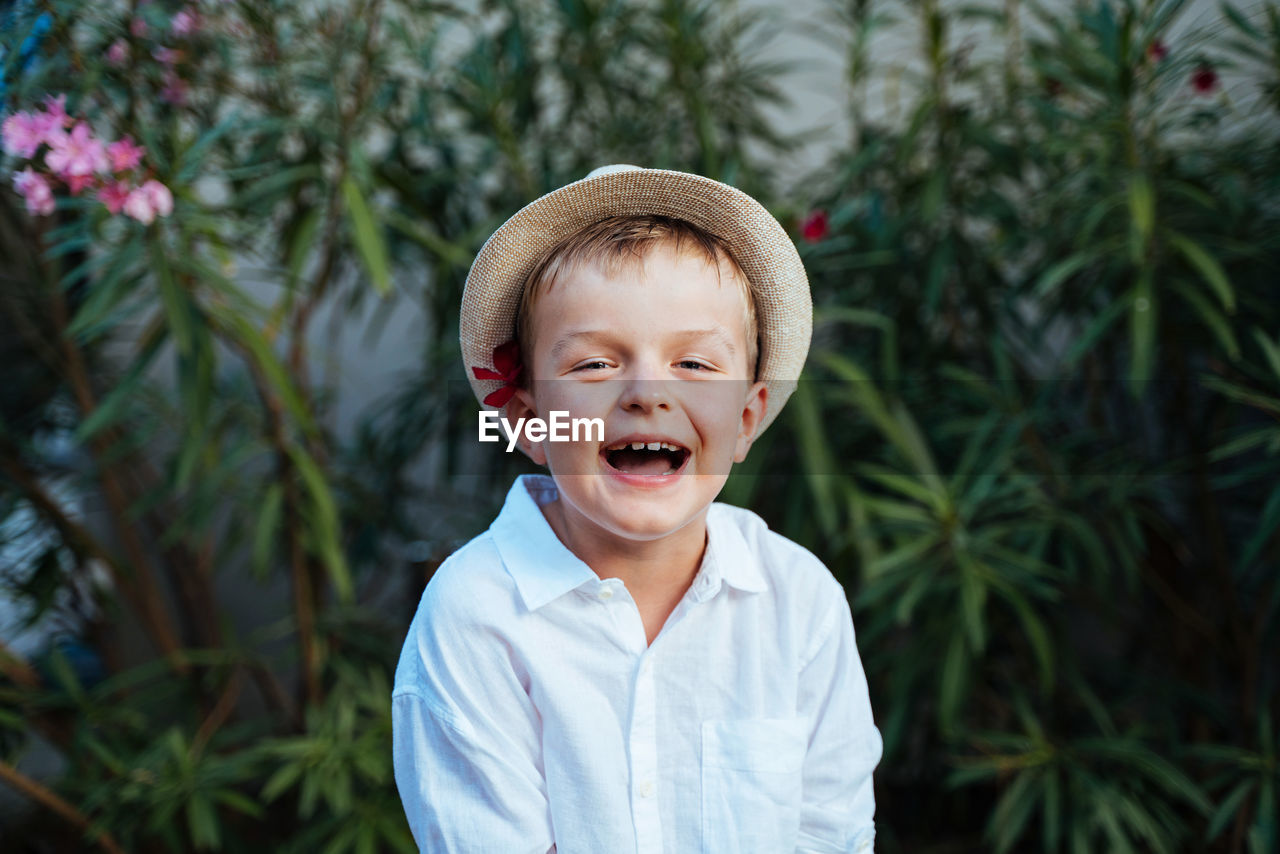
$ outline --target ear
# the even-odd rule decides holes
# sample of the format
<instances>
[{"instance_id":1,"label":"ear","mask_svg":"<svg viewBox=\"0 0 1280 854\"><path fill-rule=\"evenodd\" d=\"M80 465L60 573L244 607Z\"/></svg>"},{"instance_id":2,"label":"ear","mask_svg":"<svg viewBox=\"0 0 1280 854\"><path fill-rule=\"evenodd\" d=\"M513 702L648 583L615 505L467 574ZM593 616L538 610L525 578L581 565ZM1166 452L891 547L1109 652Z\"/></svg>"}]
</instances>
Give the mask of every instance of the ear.
<instances>
[{"instance_id":1,"label":"ear","mask_svg":"<svg viewBox=\"0 0 1280 854\"><path fill-rule=\"evenodd\" d=\"M763 381L756 381L748 390L743 408L740 429L735 447L734 462L743 462L746 457L762 421L766 410L768 392L767 387Z\"/></svg>"},{"instance_id":2,"label":"ear","mask_svg":"<svg viewBox=\"0 0 1280 854\"><path fill-rule=\"evenodd\" d=\"M504 407L502 411L503 415L512 426L516 425L520 419L529 419L538 415L532 392L526 388L519 388ZM517 447L536 464L546 466L546 454L543 442L530 442L526 434L522 429L517 442Z\"/></svg>"}]
</instances>

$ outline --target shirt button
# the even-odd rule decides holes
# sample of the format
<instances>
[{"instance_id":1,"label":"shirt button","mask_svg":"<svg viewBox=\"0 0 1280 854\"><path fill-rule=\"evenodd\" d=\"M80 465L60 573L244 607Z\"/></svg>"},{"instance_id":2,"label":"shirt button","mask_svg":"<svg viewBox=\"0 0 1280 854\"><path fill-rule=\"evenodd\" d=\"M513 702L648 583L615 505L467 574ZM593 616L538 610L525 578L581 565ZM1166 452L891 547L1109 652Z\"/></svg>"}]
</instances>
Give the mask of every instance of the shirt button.
<instances>
[{"instance_id":1,"label":"shirt button","mask_svg":"<svg viewBox=\"0 0 1280 854\"><path fill-rule=\"evenodd\" d=\"M646 781L639 787L639 793L642 798L651 798L654 792L654 784L650 781Z\"/></svg>"},{"instance_id":2,"label":"shirt button","mask_svg":"<svg viewBox=\"0 0 1280 854\"><path fill-rule=\"evenodd\" d=\"M861 852L871 850L871 845L870 841L864 840L857 845L857 851Z\"/></svg>"},{"instance_id":3,"label":"shirt button","mask_svg":"<svg viewBox=\"0 0 1280 854\"><path fill-rule=\"evenodd\" d=\"M645 674L651 672L652 668L652 659L647 658L642 665L642 670Z\"/></svg>"},{"instance_id":4,"label":"shirt button","mask_svg":"<svg viewBox=\"0 0 1280 854\"><path fill-rule=\"evenodd\" d=\"M603 600L607 600L611 599L614 594L611 588L606 587L600 591L599 598Z\"/></svg>"}]
</instances>

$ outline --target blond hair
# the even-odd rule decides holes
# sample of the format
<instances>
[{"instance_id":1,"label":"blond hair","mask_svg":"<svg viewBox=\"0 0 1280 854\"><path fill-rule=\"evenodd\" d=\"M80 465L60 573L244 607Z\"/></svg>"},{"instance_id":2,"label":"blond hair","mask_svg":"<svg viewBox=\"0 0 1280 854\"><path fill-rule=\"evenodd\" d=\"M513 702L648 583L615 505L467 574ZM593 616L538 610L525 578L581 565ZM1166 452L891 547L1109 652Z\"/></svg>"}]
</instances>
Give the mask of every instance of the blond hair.
<instances>
[{"instance_id":1,"label":"blond hair","mask_svg":"<svg viewBox=\"0 0 1280 854\"><path fill-rule=\"evenodd\" d=\"M516 339L526 363L531 356L532 311L537 299L560 278L587 264L599 264L605 275L612 276L645 257L656 246L666 243L671 244L678 255L683 244L688 244L720 273L719 259L724 258L733 270L735 279L743 290L748 372L754 379L758 365L758 334L755 298L749 281L723 239L686 220L656 214L611 217L588 225L559 242L540 259L525 281L516 317Z\"/></svg>"}]
</instances>

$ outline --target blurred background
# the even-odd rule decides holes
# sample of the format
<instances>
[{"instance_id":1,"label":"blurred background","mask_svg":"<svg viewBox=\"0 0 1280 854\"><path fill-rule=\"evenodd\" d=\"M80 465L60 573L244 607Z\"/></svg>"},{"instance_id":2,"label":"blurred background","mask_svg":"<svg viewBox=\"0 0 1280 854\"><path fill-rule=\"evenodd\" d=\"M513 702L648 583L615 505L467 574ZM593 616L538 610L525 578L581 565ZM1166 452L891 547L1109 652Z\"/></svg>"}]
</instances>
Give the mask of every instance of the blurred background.
<instances>
[{"instance_id":1,"label":"blurred background","mask_svg":"<svg viewBox=\"0 0 1280 854\"><path fill-rule=\"evenodd\" d=\"M522 461L474 442L474 405L457 349L457 304L472 256L495 228L527 202L610 162L697 171L761 198L793 235L809 270L816 309L814 344L801 388L723 493L820 556L846 587L886 753L875 777L880 852L1280 852L1280 4L1165 0L737 0L374 0L143 2L0 1L0 846L5 852L414 851L391 773L389 694L396 657L422 589L443 557L489 524Z\"/></svg>"}]
</instances>

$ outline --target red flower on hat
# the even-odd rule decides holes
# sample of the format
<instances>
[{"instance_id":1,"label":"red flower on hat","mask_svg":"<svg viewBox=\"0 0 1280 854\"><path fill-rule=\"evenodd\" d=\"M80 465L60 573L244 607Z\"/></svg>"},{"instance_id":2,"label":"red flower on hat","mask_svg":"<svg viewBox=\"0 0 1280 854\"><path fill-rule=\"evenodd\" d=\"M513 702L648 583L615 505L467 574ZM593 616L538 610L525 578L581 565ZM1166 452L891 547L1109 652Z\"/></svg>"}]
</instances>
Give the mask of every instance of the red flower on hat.
<instances>
[{"instance_id":1,"label":"red flower on hat","mask_svg":"<svg viewBox=\"0 0 1280 854\"><path fill-rule=\"evenodd\" d=\"M502 407L511 399L518 387L517 382L522 370L517 340L511 340L496 347L493 352L493 363L496 370L473 366L472 370L475 377L482 380L502 380L504 385L486 396L482 403L487 406Z\"/></svg>"},{"instance_id":2,"label":"red flower on hat","mask_svg":"<svg viewBox=\"0 0 1280 854\"><path fill-rule=\"evenodd\" d=\"M827 213L820 209L809 214L801 224L801 235L806 242L817 243L826 237L829 231L829 223Z\"/></svg>"}]
</instances>

